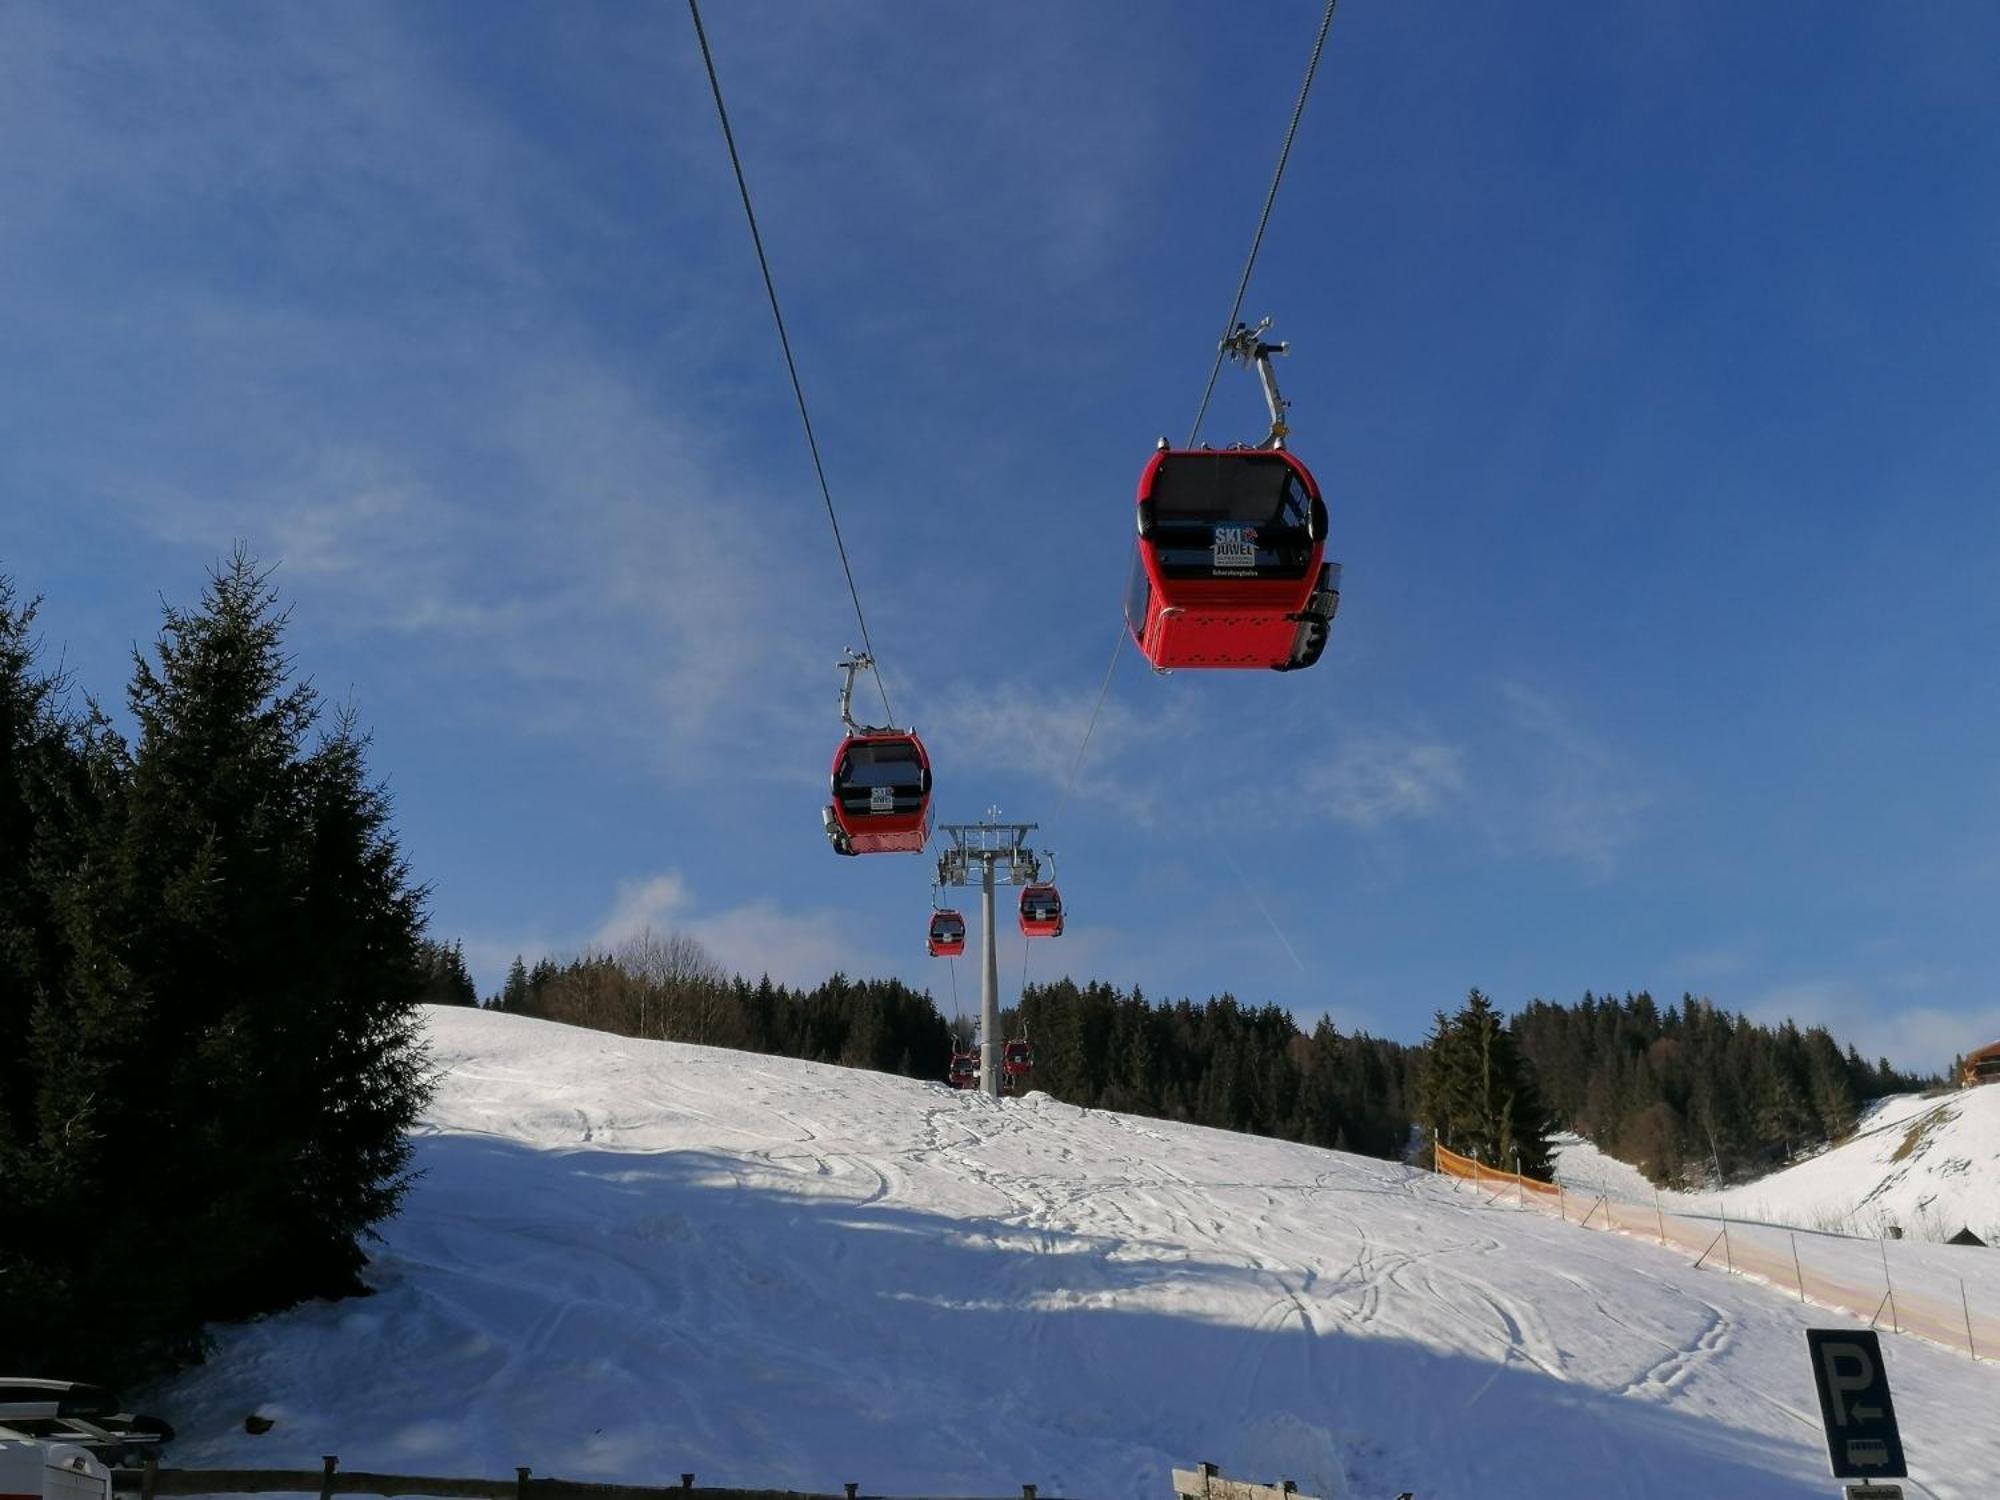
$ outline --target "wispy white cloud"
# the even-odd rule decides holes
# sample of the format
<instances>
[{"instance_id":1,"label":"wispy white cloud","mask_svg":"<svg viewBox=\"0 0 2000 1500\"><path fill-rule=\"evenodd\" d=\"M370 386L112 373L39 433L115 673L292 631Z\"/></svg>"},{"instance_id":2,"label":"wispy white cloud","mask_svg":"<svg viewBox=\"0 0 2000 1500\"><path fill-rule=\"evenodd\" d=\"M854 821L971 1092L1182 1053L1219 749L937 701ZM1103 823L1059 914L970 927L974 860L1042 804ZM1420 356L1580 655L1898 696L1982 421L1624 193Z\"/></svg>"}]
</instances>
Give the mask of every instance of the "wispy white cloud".
<instances>
[{"instance_id":1,"label":"wispy white cloud","mask_svg":"<svg viewBox=\"0 0 2000 1500\"><path fill-rule=\"evenodd\" d=\"M1503 839L1576 864L1600 879L1614 872L1619 854L1641 832L1643 816L1654 799L1636 767L1552 694L1517 679L1496 685L1514 743L1500 758L1510 785L1501 789L1516 806L1505 813L1488 806Z\"/></svg>"},{"instance_id":2,"label":"wispy white cloud","mask_svg":"<svg viewBox=\"0 0 2000 1500\"><path fill-rule=\"evenodd\" d=\"M490 993L516 955L532 964L541 956L563 959L579 954L609 952L644 934L691 937L728 972L754 979L765 974L782 984L811 987L836 972L873 976L894 972L894 964L854 936L851 916L827 907L797 908L766 898L722 904L703 897L679 870L665 870L619 883L602 916L585 930L558 935L540 931L468 936L463 944L468 965Z\"/></svg>"},{"instance_id":3,"label":"wispy white cloud","mask_svg":"<svg viewBox=\"0 0 2000 1500\"><path fill-rule=\"evenodd\" d=\"M1186 700L1121 701L1115 693L1098 705L1097 687L1083 684L1053 690L1041 682L1012 680L979 692L959 691L936 699L925 732L940 759L964 769L995 771L1036 780L1059 797L1067 790L1073 806L1097 806L1136 823L1151 823L1177 769L1186 767L1185 754L1161 754L1162 747L1181 746L1197 715Z\"/></svg>"},{"instance_id":4,"label":"wispy white cloud","mask_svg":"<svg viewBox=\"0 0 2000 1500\"><path fill-rule=\"evenodd\" d=\"M1115 270L1124 258L1137 205L1167 192L1153 173L1171 86L1141 91L1105 88L1105 50L1121 41L1117 19L1080 9L1039 12L990 7L975 11L789 9L783 27L736 23L718 36L725 90L753 183L770 203L765 230L776 252L801 242L794 231L842 209L865 212L936 203L959 182L977 180L980 190L949 213L902 213L897 237L909 299L921 302L945 290L947 281L971 276L1024 311L1045 303L1052 285L1081 283ZM851 243L819 241L809 266L787 255L788 270L820 284L881 274ZM958 68L948 93L920 94L895 86L900 75L932 66L942 48L1008 57L1005 68ZM853 312L875 320L870 337L896 326L964 347L965 326L927 328L885 299L871 298ZM829 56L857 57L853 69L828 68ZM796 128L801 117L816 122L810 133Z\"/></svg>"},{"instance_id":5,"label":"wispy white cloud","mask_svg":"<svg viewBox=\"0 0 2000 1500\"><path fill-rule=\"evenodd\" d=\"M621 886L608 913L583 946L593 950L612 949L647 932L680 934L696 939L727 971L753 978L767 974L777 982L798 986L815 985L837 971L851 974L886 972L879 960L851 938L851 922L829 909L794 910L767 899L706 910L683 875L668 870Z\"/></svg>"},{"instance_id":6,"label":"wispy white cloud","mask_svg":"<svg viewBox=\"0 0 2000 1500\"><path fill-rule=\"evenodd\" d=\"M419 634L482 631L523 624L529 606L520 596L468 597L461 574L476 535L474 518L417 478L409 466L385 451L358 445L330 445L313 452L267 452L260 477L229 494L132 477L112 481L124 509L154 538L200 553L242 541L264 565L279 568L285 589L303 588L344 605L327 624L350 632Z\"/></svg>"},{"instance_id":7,"label":"wispy white cloud","mask_svg":"<svg viewBox=\"0 0 2000 1500\"><path fill-rule=\"evenodd\" d=\"M739 775L791 776L799 738L826 734L830 649L850 634L795 433L772 427L762 404L775 369L703 91L660 88L661 77L698 82L699 67L684 26L578 16L546 23L548 45L608 70L578 123L644 141L663 179L657 217L635 213L570 156L566 134L486 89L405 9L361 2L332 23L312 11L273 11L238 25L141 10L116 27L34 6L0 16L10 87L0 95L0 261L81 240L126 245L140 266L59 310L21 307L53 351L117 368L99 442L63 464L74 487L206 561L240 539L310 603L316 627L393 635L410 666L462 691L475 713L509 699L508 726L595 736L675 772L709 770L722 743ZM904 17L729 28L729 65L793 310L838 298L842 336L809 338L807 372L817 413L862 366L910 381L959 364L984 333L934 313L969 274L1011 289L1021 253L1074 279L1102 275L1119 249L1120 195L1155 179L1129 166L1152 150L1150 114L1066 82L1092 70L1056 31L997 15L971 24L1033 35L1046 67L1002 70L945 96L966 140L944 152L922 102L855 83L925 50ZM839 285L850 274L880 279L879 244L855 253L841 215L898 223L912 263L953 266L952 277L857 303ZM927 618L925 570L892 570L879 542L858 563L878 625ZM965 149L990 161L964 212L916 212L961 178ZM1040 96L1084 101L1090 146L1023 105ZM836 492L894 421L843 434L850 456L832 452ZM699 222L701 234L663 254L652 235ZM1114 746L1126 736L1115 704L1099 732ZM179 234L203 242L181 255L152 253ZM1022 129L1040 131L1053 153L1023 149ZM827 130L798 135L801 107ZM834 47L863 71L827 68Z\"/></svg>"},{"instance_id":8,"label":"wispy white cloud","mask_svg":"<svg viewBox=\"0 0 2000 1500\"><path fill-rule=\"evenodd\" d=\"M1852 1045L1870 1060L1885 1057L1901 1068L1925 1072L1943 1072L1955 1056L2000 1039L2000 1000L1961 1005L1955 992L1950 1007L1934 998L1896 995L1884 985L1852 978L1813 977L1785 982L1764 991L1745 1008L1750 1018L1769 1025L1791 1018L1803 1026L1824 1025L1842 1045Z\"/></svg>"},{"instance_id":9,"label":"wispy white cloud","mask_svg":"<svg viewBox=\"0 0 2000 1500\"><path fill-rule=\"evenodd\" d=\"M535 279L527 246L543 211L586 217L587 207L536 143L478 101L413 33L410 15L390 5L344 5L337 20L305 8L272 7L232 19L135 7L107 26L103 16L59 7L10 6L0 17L0 46L9 60L8 87L0 95L0 180L8 184L10 211L0 222L0 240L34 233L50 220L89 222L104 214L150 224L171 236L208 207L284 197L283 231L263 247L292 270L355 278L404 260L419 237L442 229L457 245L458 265L520 283ZM405 210L393 218L375 212L386 192Z\"/></svg>"},{"instance_id":10,"label":"wispy white cloud","mask_svg":"<svg viewBox=\"0 0 2000 1500\"><path fill-rule=\"evenodd\" d=\"M594 949L612 949L650 931L661 932L676 930L689 912L692 894L681 875L668 871L621 885L607 915L592 935L587 946Z\"/></svg>"},{"instance_id":11,"label":"wispy white cloud","mask_svg":"<svg viewBox=\"0 0 2000 1500\"><path fill-rule=\"evenodd\" d=\"M1702 987L1741 976L1751 968L1755 954L1750 946L1723 943L1688 949L1671 955L1662 966L1673 987L1699 991Z\"/></svg>"},{"instance_id":12,"label":"wispy white cloud","mask_svg":"<svg viewBox=\"0 0 2000 1500\"><path fill-rule=\"evenodd\" d=\"M583 734L673 772L707 770L715 737L729 741L738 775L787 775L774 749L805 721L800 705L825 671L795 644L830 597L804 562L803 527L769 522L798 498L774 490L773 467L688 393L658 389L659 372L608 343L601 317L567 286L608 229L588 176L557 162L515 114L471 87L397 7L360 4L333 25L306 11L265 12L237 27L141 10L116 27L33 6L0 16L10 87L0 93L0 263L76 242L131 245L228 226L228 246L154 255L61 311L24 299L8 310L65 360L102 367L86 388L97 438L62 457L64 487L205 563L242 541L323 634L388 636L405 666L463 695L450 712L505 713L508 727ZM689 330L722 325L708 298L652 296L645 313L659 338L715 348Z\"/></svg>"},{"instance_id":13,"label":"wispy white cloud","mask_svg":"<svg viewBox=\"0 0 2000 1500\"><path fill-rule=\"evenodd\" d=\"M1343 736L1329 759L1313 767L1306 775L1307 796L1328 816L1363 829L1375 829L1389 823L1437 818L1454 810L1467 791L1464 748L1427 739L1410 739L1379 733Z\"/></svg>"},{"instance_id":14,"label":"wispy white cloud","mask_svg":"<svg viewBox=\"0 0 2000 1500\"><path fill-rule=\"evenodd\" d=\"M1527 857L1570 862L1598 880L1612 875L1619 856L1642 831L1653 796L1639 767L1550 692L1514 679L1495 687L1498 710L1444 732L1422 722L1333 732L1328 750L1302 774L1307 814L1368 835L1362 852L1375 866L1406 873L1405 846L1422 830L1466 831L1488 859L1509 861ZM1289 719L1278 730L1260 730L1252 756L1270 764L1283 764L1288 733L1296 745L1312 739ZM1289 790L1265 798L1265 821L1275 826L1297 824L1299 799Z\"/></svg>"},{"instance_id":15,"label":"wispy white cloud","mask_svg":"<svg viewBox=\"0 0 2000 1500\"><path fill-rule=\"evenodd\" d=\"M227 494L198 494L134 484L130 508L153 534L212 554L237 538L281 571L282 584L332 607L319 617L332 630L397 637L445 670L504 674L546 727L594 725L597 738L642 746L648 760L674 770L702 764L696 744L718 732L742 741L737 770L756 775L759 748L805 717L801 705L818 679L795 644L798 611L775 607L774 600L799 597L794 556L759 542L708 455L640 411L612 376L570 365L561 372L570 392L559 408L507 407L501 392L493 393L509 438L497 459L504 481L476 502L422 481L413 462L380 450L330 449L306 459L301 477L286 477L292 455L271 454L265 473Z\"/></svg>"}]
</instances>

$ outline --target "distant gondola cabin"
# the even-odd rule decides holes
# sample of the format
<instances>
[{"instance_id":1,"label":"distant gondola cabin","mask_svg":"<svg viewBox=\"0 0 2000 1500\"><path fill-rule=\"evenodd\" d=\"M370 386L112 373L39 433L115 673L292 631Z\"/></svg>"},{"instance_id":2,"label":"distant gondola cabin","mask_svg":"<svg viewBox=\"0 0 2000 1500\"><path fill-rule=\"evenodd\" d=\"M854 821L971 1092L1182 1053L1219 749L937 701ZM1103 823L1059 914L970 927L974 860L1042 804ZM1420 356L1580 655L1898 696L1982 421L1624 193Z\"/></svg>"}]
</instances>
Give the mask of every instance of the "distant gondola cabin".
<instances>
[{"instance_id":1,"label":"distant gondola cabin","mask_svg":"<svg viewBox=\"0 0 2000 1500\"><path fill-rule=\"evenodd\" d=\"M1062 935L1064 928L1064 913L1060 895L1055 885L1033 884L1023 888L1018 909L1020 928L1025 937L1053 937Z\"/></svg>"},{"instance_id":2,"label":"distant gondola cabin","mask_svg":"<svg viewBox=\"0 0 2000 1500\"><path fill-rule=\"evenodd\" d=\"M1964 1058L1961 1066L1960 1087L1971 1087L2000 1081L2000 1043L1995 1043L1972 1052Z\"/></svg>"},{"instance_id":3,"label":"distant gondola cabin","mask_svg":"<svg viewBox=\"0 0 2000 1500\"><path fill-rule=\"evenodd\" d=\"M966 928L962 915L954 910L939 910L932 914L927 933L927 945L929 954L934 957L939 956L953 957L965 952Z\"/></svg>"}]
</instances>

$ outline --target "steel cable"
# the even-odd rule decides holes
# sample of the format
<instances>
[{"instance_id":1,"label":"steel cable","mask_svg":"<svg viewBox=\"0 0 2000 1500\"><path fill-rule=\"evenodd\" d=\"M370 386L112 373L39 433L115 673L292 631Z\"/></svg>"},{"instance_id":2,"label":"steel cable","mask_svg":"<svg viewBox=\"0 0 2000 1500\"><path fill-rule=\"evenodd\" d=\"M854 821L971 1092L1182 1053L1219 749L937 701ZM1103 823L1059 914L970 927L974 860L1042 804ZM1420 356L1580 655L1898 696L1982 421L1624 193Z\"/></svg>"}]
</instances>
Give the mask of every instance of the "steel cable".
<instances>
[{"instance_id":1,"label":"steel cable","mask_svg":"<svg viewBox=\"0 0 2000 1500\"><path fill-rule=\"evenodd\" d=\"M1252 273L1320 59L1338 0L1328 0L1253 239L1222 334L1225 341L1237 324ZM1191 448L1195 445L1224 357L1223 344L1219 339L1215 356L1187 444Z\"/></svg>"},{"instance_id":2,"label":"steel cable","mask_svg":"<svg viewBox=\"0 0 2000 1500\"><path fill-rule=\"evenodd\" d=\"M732 165L813 464L856 615L864 649L872 660L875 656L861 602L835 510L799 376L752 203L741 159L735 142L697 0L687 0ZM874 673L889 725L895 721L879 666Z\"/></svg>"},{"instance_id":3,"label":"steel cable","mask_svg":"<svg viewBox=\"0 0 2000 1500\"><path fill-rule=\"evenodd\" d=\"M1052 817L1051 825L1059 820L1076 785L1094 729L1102 710L1128 631L1121 618L1117 637L1093 708Z\"/></svg>"},{"instance_id":4,"label":"steel cable","mask_svg":"<svg viewBox=\"0 0 2000 1500\"><path fill-rule=\"evenodd\" d=\"M1327 0L1302 83L1284 138L1275 169L1223 331L1224 340L1237 323L1248 286L1330 28L1337 0ZM1057 805L1055 816L1059 818L1075 787L1128 633L1122 623L1097 697ZM1225 355L1220 339L1187 444L1190 449L1194 446Z\"/></svg>"}]
</instances>

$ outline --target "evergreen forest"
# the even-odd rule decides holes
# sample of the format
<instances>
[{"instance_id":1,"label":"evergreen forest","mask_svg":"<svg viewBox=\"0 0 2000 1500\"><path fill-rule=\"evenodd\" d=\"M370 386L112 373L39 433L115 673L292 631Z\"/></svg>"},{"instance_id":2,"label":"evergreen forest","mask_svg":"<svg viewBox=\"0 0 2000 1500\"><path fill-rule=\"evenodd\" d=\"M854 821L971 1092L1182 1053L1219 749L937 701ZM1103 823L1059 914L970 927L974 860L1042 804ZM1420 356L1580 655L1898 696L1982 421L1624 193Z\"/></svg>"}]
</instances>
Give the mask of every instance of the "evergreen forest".
<instances>
[{"instance_id":1,"label":"evergreen forest","mask_svg":"<svg viewBox=\"0 0 2000 1500\"><path fill-rule=\"evenodd\" d=\"M1640 1168L1662 1186L1735 1181L1777 1168L1801 1152L1848 1135L1866 1103L1886 1095L1940 1086L1942 1078L1903 1073L1882 1059L1870 1064L1851 1046L1843 1049L1823 1026L1760 1025L1689 995L1677 1005L1661 1006L1647 993L1598 997L1589 993L1569 1007L1535 1000L1511 1021L1520 1051L1540 1083L1551 1121Z\"/></svg>"},{"instance_id":2,"label":"evergreen forest","mask_svg":"<svg viewBox=\"0 0 2000 1500\"><path fill-rule=\"evenodd\" d=\"M1693 997L1663 1008L1645 994L1562 1005L1538 999L1509 1019L1477 988L1455 1013L1439 1012L1420 1047L1342 1031L1324 1016L1308 1031L1284 1007L1248 1005L1232 995L1158 1002L1108 983L1067 979L1028 986L1002 1020L1007 1037L1025 1036L1035 1047L1032 1087L1064 1102L1281 1138L1394 1159L1421 1157L1430 1138L1500 1168L1547 1177L1555 1132L1572 1131L1666 1184L1695 1185L1754 1176L1848 1133L1869 1100L1939 1084L1841 1049L1823 1027L1763 1026ZM729 975L690 938L645 935L611 952L528 966L518 957L491 1007L646 1038L703 1043L942 1080L955 1040L971 1027L946 1021L930 996L899 981L836 976L808 990Z\"/></svg>"},{"instance_id":3,"label":"evergreen forest","mask_svg":"<svg viewBox=\"0 0 2000 1500\"><path fill-rule=\"evenodd\" d=\"M423 944L423 901L392 836L389 802L366 768L366 739L350 713L328 713L310 685L292 680L283 644L286 621L264 576L240 553L217 571L193 608L168 606L152 651L135 653L125 699L131 733L39 659L34 604L0 581L0 1206L0 1371L126 1383L201 1357L204 1325L361 1290L369 1227L393 1211L408 1182L408 1132L428 1093L417 1002L440 955Z\"/></svg>"},{"instance_id":4,"label":"evergreen forest","mask_svg":"<svg viewBox=\"0 0 2000 1500\"><path fill-rule=\"evenodd\" d=\"M1033 1087L1065 1102L1399 1157L1410 1139L1412 1072L1418 1052L1400 1044L1341 1034L1325 1019L1309 1034L1280 1006L1246 1007L1230 996L1155 1005L1138 991L1067 980L1028 987L1002 1021L1008 1037L1025 1035L1036 1049ZM954 1029L929 996L893 979L854 980L839 974L808 990L728 975L692 939L646 934L611 952L527 966L517 957L493 1006L502 1010L653 1039L695 1042L942 1080L954 1046Z\"/></svg>"}]
</instances>

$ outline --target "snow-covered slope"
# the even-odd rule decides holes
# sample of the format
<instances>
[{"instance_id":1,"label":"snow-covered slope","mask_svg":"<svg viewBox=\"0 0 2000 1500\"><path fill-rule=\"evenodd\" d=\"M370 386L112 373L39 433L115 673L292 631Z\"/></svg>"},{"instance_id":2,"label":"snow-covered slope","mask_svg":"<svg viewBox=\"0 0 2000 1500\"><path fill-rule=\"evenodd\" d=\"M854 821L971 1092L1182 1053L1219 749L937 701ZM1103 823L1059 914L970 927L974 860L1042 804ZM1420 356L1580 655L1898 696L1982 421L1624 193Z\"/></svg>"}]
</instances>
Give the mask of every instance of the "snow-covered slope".
<instances>
[{"instance_id":1,"label":"snow-covered slope","mask_svg":"<svg viewBox=\"0 0 2000 1500\"><path fill-rule=\"evenodd\" d=\"M1950 1247L1942 1242L1968 1226L1991 1246L2000 1247L2000 1086L1938 1096L1897 1096L1878 1102L1851 1138L1791 1167L1720 1193L1661 1193L1657 1199L1669 1216L1731 1225L1731 1243L1764 1251L1771 1280L1794 1285L1795 1269L1854 1294L1847 1304L1867 1311L1894 1289L1895 1303L1881 1310L1891 1318L1926 1298L1932 1327L1950 1324L1949 1340L1962 1346L1977 1326L1979 1348L2000 1348L2000 1250ZM1571 1135L1558 1138L1556 1178L1569 1188L1640 1206L1641 1229L1656 1195L1639 1172Z\"/></svg>"},{"instance_id":2,"label":"snow-covered slope","mask_svg":"<svg viewBox=\"0 0 2000 1500\"><path fill-rule=\"evenodd\" d=\"M1790 1167L1720 1193L1666 1194L1673 1211L1709 1213L1871 1238L1898 1227L1908 1239L1937 1243L1968 1227L1993 1245L2000 1245L2000 1085L1939 1095L1898 1095L1876 1102L1849 1139ZM1575 1136L1558 1137L1556 1177L1567 1186L1647 1202L1653 1193L1641 1173Z\"/></svg>"},{"instance_id":3,"label":"snow-covered slope","mask_svg":"<svg viewBox=\"0 0 2000 1500\"><path fill-rule=\"evenodd\" d=\"M1844 1321L1624 1236L1592 1234L1381 1161L1062 1106L1041 1096L999 1103L901 1079L723 1051L631 1041L475 1011L435 1010L430 1023L444 1082L417 1147L424 1175L375 1261L375 1298L308 1307L220 1334L213 1361L149 1396L182 1431L173 1463L308 1464L336 1452L346 1467L501 1475L517 1463L570 1477L830 1489L848 1479L877 1494L1001 1494L1032 1481L1047 1495L1160 1500L1169 1466L1202 1459L1329 1497L1705 1497L1774 1500L1831 1494L1800 1328ZM1911 1339L1891 1339L1891 1373L1912 1463L1934 1497L1990 1496L2000 1472L2000 1370ZM277 1419L262 1438L242 1431L252 1409Z\"/></svg>"},{"instance_id":4,"label":"snow-covered slope","mask_svg":"<svg viewBox=\"0 0 2000 1500\"><path fill-rule=\"evenodd\" d=\"M1626 1201L1645 1202L1653 1196L1654 1189L1643 1173L1637 1168L1606 1154L1588 1140L1570 1133L1561 1133L1552 1137L1553 1180L1570 1190L1592 1194L1602 1193Z\"/></svg>"},{"instance_id":5,"label":"snow-covered slope","mask_svg":"<svg viewBox=\"0 0 2000 1500\"><path fill-rule=\"evenodd\" d=\"M2000 1085L1935 1096L1903 1095L1880 1101L1851 1138L1810 1159L1720 1195L1689 1195L1690 1204L1726 1206L1731 1215L1866 1235L1881 1234L1893 1225L1912 1239L1939 1241L1968 1227L1991 1244L2000 1244Z\"/></svg>"}]
</instances>

